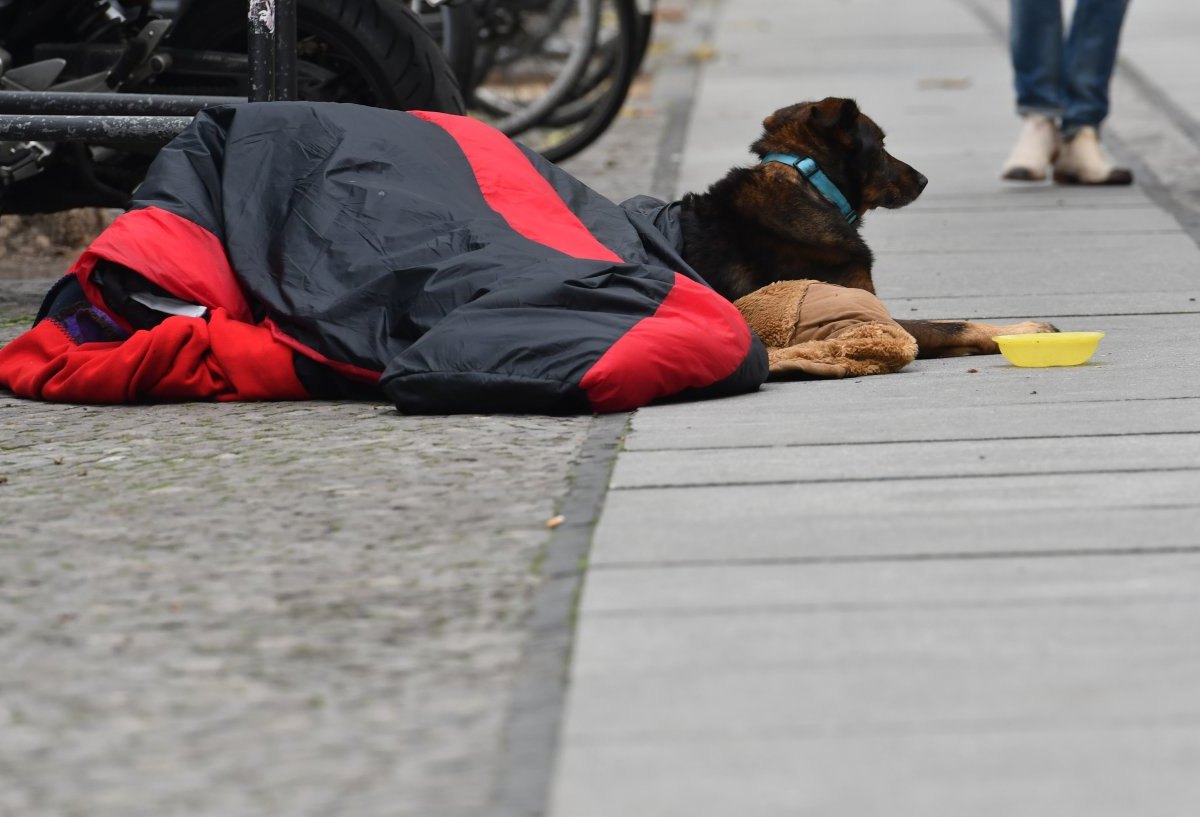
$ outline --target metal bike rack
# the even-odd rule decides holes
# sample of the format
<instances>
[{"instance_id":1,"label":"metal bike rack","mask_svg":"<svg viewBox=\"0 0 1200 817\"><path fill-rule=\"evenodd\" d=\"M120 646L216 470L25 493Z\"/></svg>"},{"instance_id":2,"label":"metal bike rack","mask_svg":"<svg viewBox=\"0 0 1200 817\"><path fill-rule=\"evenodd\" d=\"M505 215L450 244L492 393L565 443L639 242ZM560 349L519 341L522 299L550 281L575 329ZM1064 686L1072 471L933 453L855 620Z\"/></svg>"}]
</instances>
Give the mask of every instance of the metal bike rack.
<instances>
[{"instance_id":1,"label":"metal bike rack","mask_svg":"<svg viewBox=\"0 0 1200 817\"><path fill-rule=\"evenodd\" d=\"M205 108L233 103L296 99L297 95L296 55L297 51L297 0L248 0L248 98L215 96L101 93L77 91L0 91L0 141L92 142L110 144L164 144L188 126L195 113Z\"/></svg>"}]
</instances>

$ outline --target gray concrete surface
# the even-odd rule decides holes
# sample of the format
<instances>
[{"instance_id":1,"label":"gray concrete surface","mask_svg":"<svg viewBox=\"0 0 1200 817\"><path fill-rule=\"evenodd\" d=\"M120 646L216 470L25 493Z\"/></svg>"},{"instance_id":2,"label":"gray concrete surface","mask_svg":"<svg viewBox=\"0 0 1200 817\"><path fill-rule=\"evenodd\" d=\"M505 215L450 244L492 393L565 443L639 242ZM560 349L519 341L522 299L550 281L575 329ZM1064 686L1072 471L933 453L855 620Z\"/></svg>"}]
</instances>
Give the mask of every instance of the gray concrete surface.
<instances>
[{"instance_id":1,"label":"gray concrete surface","mask_svg":"<svg viewBox=\"0 0 1200 817\"><path fill-rule=\"evenodd\" d=\"M1200 159L1195 52L1181 31L1196 12L1183 1L1133 7L1110 127L1112 147L1140 173L1138 187L1114 190L1003 185L996 174L1016 132L1003 34L1005 4L960 0L778 3L752 0L722 6L713 59L703 72L682 164L682 188L701 188L745 155L764 115L782 104L829 95L851 96L887 130L889 148L931 178L923 199L902 211L871 214L862 230L876 253L879 292L900 317L1036 318L1108 333L1091 364L1071 369L1021 370L993 357L918 362L897 376L770 385L758 394L708 404L657 406L636 413L596 531L584 591L551 815L555 817L869 815L1186 816L1200 803L1200 661L1200 449L1200 366L1193 351L1200 338L1200 232L1191 218Z\"/></svg>"}]
</instances>

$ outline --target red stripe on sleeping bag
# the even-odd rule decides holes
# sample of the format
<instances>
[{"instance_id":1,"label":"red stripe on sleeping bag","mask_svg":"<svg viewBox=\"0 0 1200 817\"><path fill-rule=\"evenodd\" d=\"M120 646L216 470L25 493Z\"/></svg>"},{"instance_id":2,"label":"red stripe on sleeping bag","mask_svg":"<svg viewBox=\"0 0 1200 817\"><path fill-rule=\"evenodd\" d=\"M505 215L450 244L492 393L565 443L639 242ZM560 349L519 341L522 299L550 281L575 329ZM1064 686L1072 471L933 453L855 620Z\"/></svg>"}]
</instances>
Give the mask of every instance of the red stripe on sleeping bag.
<instances>
[{"instance_id":1,"label":"red stripe on sleeping bag","mask_svg":"<svg viewBox=\"0 0 1200 817\"><path fill-rule=\"evenodd\" d=\"M291 350L275 341L266 329L231 320L223 309L214 309L209 320L173 315L149 330L136 331L126 341L77 343L53 320L44 320L0 350L0 383L20 396L45 400L93 404L175 400L291 400L310 396L294 372Z\"/></svg>"},{"instance_id":2,"label":"red stripe on sleeping bag","mask_svg":"<svg viewBox=\"0 0 1200 817\"><path fill-rule=\"evenodd\" d=\"M750 329L734 305L702 284L676 273L673 287L652 316L641 319L601 356L580 381L596 411L626 411L687 389L710 386L734 374L750 350ZM467 157L486 202L522 236L577 258L618 261L622 259L590 233L523 153L504 134L481 122L465 117L416 111L412 114L442 128L455 139Z\"/></svg>"},{"instance_id":3,"label":"red stripe on sleeping bag","mask_svg":"<svg viewBox=\"0 0 1200 817\"><path fill-rule=\"evenodd\" d=\"M599 412L628 410L642 406L656 399L676 394L688 388L701 388L715 384L735 373L750 350L751 336L748 325L733 304L702 284L676 273L673 287L654 314L639 321L604 353L582 379L581 384L594 408Z\"/></svg>"},{"instance_id":4,"label":"red stripe on sleeping bag","mask_svg":"<svg viewBox=\"0 0 1200 817\"><path fill-rule=\"evenodd\" d=\"M98 289L90 282L90 274L97 260L102 258L128 267L182 300L203 305L211 309L224 308L234 320L250 323L253 319L248 305L227 258L222 242L209 231L182 217L154 206L124 213L93 241L69 271L78 277L89 300L95 305L107 308Z\"/></svg>"},{"instance_id":5,"label":"red stripe on sleeping bag","mask_svg":"<svg viewBox=\"0 0 1200 817\"><path fill-rule=\"evenodd\" d=\"M349 379L361 382L374 384L380 381L382 373L378 371L364 368L349 363L331 359L287 334L268 317L260 325L268 330L276 341L313 360L331 368Z\"/></svg>"},{"instance_id":6,"label":"red stripe on sleeping bag","mask_svg":"<svg viewBox=\"0 0 1200 817\"><path fill-rule=\"evenodd\" d=\"M78 277L90 302L109 311L98 289L90 282L90 274L97 260L102 258L128 267L182 300L226 311L233 320L253 325L250 308L233 272L222 243L216 236L191 221L159 208L149 207L122 214L92 243L70 270ZM355 380L377 383L381 373L330 359L286 334L269 319L260 324L274 340ZM119 315L112 315L114 319L129 329Z\"/></svg>"},{"instance_id":7,"label":"red stripe on sleeping bag","mask_svg":"<svg viewBox=\"0 0 1200 817\"><path fill-rule=\"evenodd\" d=\"M465 154L487 204L505 219L514 230L526 238L576 258L622 262L621 258L597 239L568 207L549 183L509 138L489 125L468 117L413 110L413 115L442 128L456 141Z\"/></svg>"}]
</instances>

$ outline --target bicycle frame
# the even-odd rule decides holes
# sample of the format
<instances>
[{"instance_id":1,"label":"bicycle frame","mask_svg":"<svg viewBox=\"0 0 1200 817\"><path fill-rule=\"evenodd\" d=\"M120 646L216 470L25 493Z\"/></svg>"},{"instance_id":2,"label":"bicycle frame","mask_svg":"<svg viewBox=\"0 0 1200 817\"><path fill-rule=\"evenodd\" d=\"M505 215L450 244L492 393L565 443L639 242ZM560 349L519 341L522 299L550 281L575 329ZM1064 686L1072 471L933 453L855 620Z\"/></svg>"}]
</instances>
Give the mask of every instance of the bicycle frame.
<instances>
[{"instance_id":1,"label":"bicycle frame","mask_svg":"<svg viewBox=\"0 0 1200 817\"><path fill-rule=\"evenodd\" d=\"M0 141L93 142L108 144L164 144L185 128L197 112L205 108L242 101L256 102L296 98L296 0L248 0L248 75L250 92L247 100L232 97L102 93L60 90L0 91ZM136 53L136 40L128 45L117 63L145 59L150 53Z\"/></svg>"}]
</instances>

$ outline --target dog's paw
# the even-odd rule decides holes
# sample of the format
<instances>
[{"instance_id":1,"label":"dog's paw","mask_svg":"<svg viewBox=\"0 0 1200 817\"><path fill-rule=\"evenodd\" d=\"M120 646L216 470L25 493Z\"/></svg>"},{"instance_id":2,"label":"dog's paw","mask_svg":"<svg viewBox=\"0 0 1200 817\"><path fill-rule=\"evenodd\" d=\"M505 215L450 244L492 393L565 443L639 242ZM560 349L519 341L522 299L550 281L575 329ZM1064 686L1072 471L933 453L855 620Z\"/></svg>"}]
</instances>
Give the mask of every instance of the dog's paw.
<instances>
[{"instance_id":1,"label":"dog's paw","mask_svg":"<svg viewBox=\"0 0 1200 817\"><path fill-rule=\"evenodd\" d=\"M1028 321L1011 325L994 327L998 330L995 334L1026 334L1049 333L1056 333L1060 331L1053 325L1049 323L1033 321Z\"/></svg>"}]
</instances>

